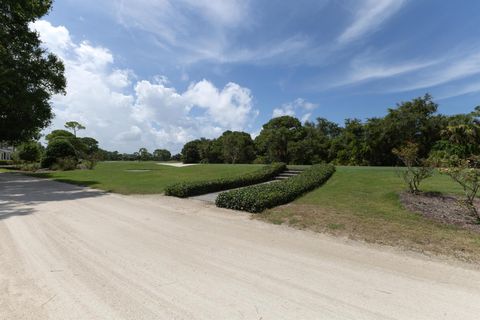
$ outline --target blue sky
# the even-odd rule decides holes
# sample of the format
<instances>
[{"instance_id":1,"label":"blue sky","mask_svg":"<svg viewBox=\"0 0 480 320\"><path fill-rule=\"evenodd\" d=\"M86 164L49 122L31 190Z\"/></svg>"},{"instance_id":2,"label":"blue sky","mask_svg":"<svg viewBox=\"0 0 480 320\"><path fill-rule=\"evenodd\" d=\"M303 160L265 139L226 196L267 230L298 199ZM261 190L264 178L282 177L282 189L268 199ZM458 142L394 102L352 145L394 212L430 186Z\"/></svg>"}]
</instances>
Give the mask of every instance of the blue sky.
<instances>
[{"instance_id":1,"label":"blue sky","mask_svg":"<svg viewBox=\"0 0 480 320\"><path fill-rule=\"evenodd\" d=\"M150 149L165 147L177 153L185 141L202 136L214 137L226 129L243 130L257 135L262 125L275 115L290 114L304 120L322 117L341 123L346 118L365 118L384 115L389 106L430 92L439 104L441 112L449 114L471 111L480 101L480 2L472 0L447 1L421 0L302 0L294 1L256 0L189 0L125 1L119 0L91 1L64 0L55 2L51 13L33 26L39 32L47 47L65 60L68 84L67 96L53 98L56 117L50 129L61 127L66 120L76 120L84 123L88 129L82 134L97 137L103 148L132 152L144 146Z\"/></svg>"}]
</instances>

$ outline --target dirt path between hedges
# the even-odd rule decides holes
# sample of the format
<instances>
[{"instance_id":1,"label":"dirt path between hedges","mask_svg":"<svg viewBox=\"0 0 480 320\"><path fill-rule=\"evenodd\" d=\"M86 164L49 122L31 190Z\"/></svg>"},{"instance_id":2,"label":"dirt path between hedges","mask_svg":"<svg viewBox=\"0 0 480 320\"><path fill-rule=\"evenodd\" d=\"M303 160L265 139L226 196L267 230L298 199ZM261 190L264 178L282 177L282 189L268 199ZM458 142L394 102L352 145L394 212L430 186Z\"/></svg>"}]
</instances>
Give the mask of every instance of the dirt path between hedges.
<instances>
[{"instance_id":1,"label":"dirt path between hedges","mask_svg":"<svg viewBox=\"0 0 480 320\"><path fill-rule=\"evenodd\" d=\"M0 177L0 319L264 319L477 319L480 312L480 273L465 265L435 261L421 257L344 241L308 232L304 232L250 220L248 215L215 208L199 201L178 199L159 196L122 196L103 193L56 182L3 173Z\"/></svg>"}]
</instances>

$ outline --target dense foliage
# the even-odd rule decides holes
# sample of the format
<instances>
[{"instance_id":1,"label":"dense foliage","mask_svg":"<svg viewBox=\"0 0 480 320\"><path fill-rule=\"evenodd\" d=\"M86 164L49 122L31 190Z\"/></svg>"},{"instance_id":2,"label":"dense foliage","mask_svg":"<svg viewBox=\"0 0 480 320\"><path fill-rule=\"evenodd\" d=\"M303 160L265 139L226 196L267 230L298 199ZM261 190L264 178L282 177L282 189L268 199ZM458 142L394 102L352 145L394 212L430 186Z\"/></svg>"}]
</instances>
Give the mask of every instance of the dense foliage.
<instances>
[{"instance_id":1,"label":"dense foliage","mask_svg":"<svg viewBox=\"0 0 480 320\"><path fill-rule=\"evenodd\" d=\"M52 166L60 162L63 163L65 159L70 159L69 162L70 163L75 161L75 165L78 158L77 153L74 147L70 141L66 139L55 139L49 143L46 149L44 159L43 157L41 166L44 168L52 168Z\"/></svg>"},{"instance_id":2,"label":"dense foliage","mask_svg":"<svg viewBox=\"0 0 480 320\"><path fill-rule=\"evenodd\" d=\"M42 154L42 150L43 152L41 145L37 142L33 141L29 141L21 144L17 149L14 154L14 158L17 160L27 162L36 162L40 161Z\"/></svg>"},{"instance_id":3,"label":"dense foliage","mask_svg":"<svg viewBox=\"0 0 480 320\"><path fill-rule=\"evenodd\" d=\"M26 141L37 137L40 130L48 126L53 115L49 101L52 94L64 93L66 82L64 75L64 65L56 56L46 51L41 45L38 34L29 28L29 24L48 13L51 7L52 1L44 0L1 0L0 5L0 141L17 142Z\"/></svg>"},{"instance_id":4,"label":"dense foliage","mask_svg":"<svg viewBox=\"0 0 480 320\"><path fill-rule=\"evenodd\" d=\"M219 138L211 140L203 138L191 141L185 144L182 150L182 159L184 163L233 163L250 163L256 158L255 146L250 134L244 132L232 131L225 131Z\"/></svg>"},{"instance_id":5,"label":"dense foliage","mask_svg":"<svg viewBox=\"0 0 480 320\"><path fill-rule=\"evenodd\" d=\"M171 196L182 197L186 197L215 192L227 189L237 188L263 182L270 180L279 173L285 170L286 166L284 163L275 163L270 165L262 167L262 168L252 173L245 174L241 176L203 181L184 182L171 185L165 189L165 194Z\"/></svg>"},{"instance_id":6,"label":"dense foliage","mask_svg":"<svg viewBox=\"0 0 480 320\"><path fill-rule=\"evenodd\" d=\"M62 170L79 168L82 169L93 169L99 160L103 160L103 156L102 151L99 147L97 140L91 137L76 137L76 130L85 129L85 127L77 122L67 122L66 127L72 129L74 133L64 130L55 130L45 136L47 142L47 146L43 155L43 149L40 149L42 158L41 165L43 168L58 169ZM37 141L29 144L35 144L39 145ZM74 131L72 126L76 128ZM23 144L28 146L28 143ZM22 160L27 161L27 160L19 158ZM22 146L21 144L20 151Z\"/></svg>"},{"instance_id":7,"label":"dense foliage","mask_svg":"<svg viewBox=\"0 0 480 320\"><path fill-rule=\"evenodd\" d=\"M234 161L264 163L280 161L292 164L311 164L327 162L343 165L367 165L380 166L403 165L399 158L392 153L392 149L399 149L408 142L418 145L418 159L428 158L431 152L454 154L463 157L472 154L480 154L480 128L479 124L480 106L473 113L448 116L437 113L438 105L433 101L431 96L427 95L399 104L394 108L390 108L384 117L370 118L364 121L357 119L346 119L343 126L319 117L313 122L307 122L302 125L298 119L288 116L275 118L264 124L260 133L253 142L254 152L244 133L238 133L234 136L226 138L232 132L228 131L217 139L198 139L187 143L182 151L183 161L191 163L199 162L210 163L233 162L233 158L228 156L228 150L236 150L236 146L241 145L240 138L245 139L243 150L249 154L236 157Z\"/></svg>"},{"instance_id":8,"label":"dense foliage","mask_svg":"<svg viewBox=\"0 0 480 320\"><path fill-rule=\"evenodd\" d=\"M220 207L257 213L269 208L290 202L305 193L318 187L327 181L335 171L334 165L319 164L311 167L297 176L281 181L247 187L239 189L223 192L219 194L216 200L216 205Z\"/></svg>"},{"instance_id":9,"label":"dense foliage","mask_svg":"<svg viewBox=\"0 0 480 320\"><path fill-rule=\"evenodd\" d=\"M176 155L172 156L169 150L163 149L156 149L151 153L145 148L140 148L138 152L130 153L120 153L117 151L112 152L101 149L97 150L101 160L114 161L168 161L172 160L181 161L181 155Z\"/></svg>"}]
</instances>

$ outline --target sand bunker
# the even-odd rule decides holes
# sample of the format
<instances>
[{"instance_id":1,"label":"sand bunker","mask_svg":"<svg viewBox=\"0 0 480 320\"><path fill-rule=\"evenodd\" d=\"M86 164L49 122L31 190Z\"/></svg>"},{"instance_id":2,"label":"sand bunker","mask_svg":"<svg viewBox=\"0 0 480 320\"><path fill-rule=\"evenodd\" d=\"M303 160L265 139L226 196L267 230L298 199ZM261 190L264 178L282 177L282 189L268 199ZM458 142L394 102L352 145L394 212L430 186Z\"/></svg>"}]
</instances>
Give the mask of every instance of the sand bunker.
<instances>
[{"instance_id":1,"label":"sand bunker","mask_svg":"<svg viewBox=\"0 0 480 320\"><path fill-rule=\"evenodd\" d=\"M159 165L166 165L176 167L184 167L189 166L196 165L198 164L186 164L178 162L163 162L161 163L156 163Z\"/></svg>"}]
</instances>

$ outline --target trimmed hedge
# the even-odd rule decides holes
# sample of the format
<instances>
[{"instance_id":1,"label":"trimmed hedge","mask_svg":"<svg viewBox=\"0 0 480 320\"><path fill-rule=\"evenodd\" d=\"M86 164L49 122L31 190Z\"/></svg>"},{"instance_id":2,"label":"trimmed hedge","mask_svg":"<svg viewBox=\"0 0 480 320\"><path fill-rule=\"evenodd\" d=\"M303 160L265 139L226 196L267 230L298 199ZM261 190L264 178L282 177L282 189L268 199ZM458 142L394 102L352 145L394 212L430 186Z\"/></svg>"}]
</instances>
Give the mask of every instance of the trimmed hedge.
<instances>
[{"instance_id":1,"label":"trimmed hedge","mask_svg":"<svg viewBox=\"0 0 480 320\"><path fill-rule=\"evenodd\" d=\"M216 199L216 205L220 207L257 213L269 208L284 204L292 201L303 194L318 187L327 181L335 171L335 166L328 164L314 165L297 176L281 181L266 184L251 186L235 190L228 191L220 193Z\"/></svg>"},{"instance_id":2,"label":"trimmed hedge","mask_svg":"<svg viewBox=\"0 0 480 320\"><path fill-rule=\"evenodd\" d=\"M275 163L264 167L257 171L236 177L202 181L198 181L177 183L166 187L165 191L165 195L178 197L182 198L225 190L229 189L242 187L271 180L275 176L286 169L286 165L283 163Z\"/></svg>"}]
</instances>

